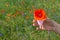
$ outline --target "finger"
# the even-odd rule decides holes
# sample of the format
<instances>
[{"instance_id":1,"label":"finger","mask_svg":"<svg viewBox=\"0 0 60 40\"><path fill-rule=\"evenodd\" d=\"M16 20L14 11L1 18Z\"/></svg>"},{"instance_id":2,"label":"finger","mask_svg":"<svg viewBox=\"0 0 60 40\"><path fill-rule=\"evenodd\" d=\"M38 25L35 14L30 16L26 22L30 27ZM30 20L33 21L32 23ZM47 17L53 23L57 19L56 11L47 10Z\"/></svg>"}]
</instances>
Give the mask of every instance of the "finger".
<instances>
[{"instance_id":1,"label":"finger","mask_svg":"<svg viewBox=\"0 0 60 40\"><path fill-rule=\"evenodd\" d=\"M43 26L38 29L40 30L45 30L45 28Z\"/></svg>"},{"instance_id":2,"label":"finger","mask_svg":"<svg viewBox=\"0 0 60 40\"><path fill-rule=\"evenodd\" d=\"M36 20L33 19L33 24Z\"/></svg>"},{"instance_id":3,"label":"finger","mask_svg":"<svg viewBox=\"0 0 60 40\"><path fill-rule=\"evenodd\" d=\"M34 24L36 20L33 20L33 22Z\"/></svg>"},{"instance_id":4,"label":"finger","mask_svg":"<svg viewBox=\"0 0 60 40\"><path fill-rule=\"evenodd\" d=\"M38 26L38 24L36 20L33 20L33 26Z\"/></svg>"},{"instance_id":5,"label":"finger","mask_svg":"<svg viewBox=\"0 0 60 40\"><path fill-rule=\"evenodd\" d=\"M46 29L42 26L42 28L40 29L44 30Z\"/></svg>"},{"instance_id":6,"label":"finger","mask_svg":"<svg viewBox=\"0 0 60 40\"><path fill-rule=\"evenodd\" d=\"M39 30L38 26L36 29L37 30Z\"/></svg>"},{"instance_id":7,"label":"finger","mask_svg":"<svg viewBox=\"0 0 60 40\"><path fill-rule=\"evenodd\" d=\"M45 30L45 28L43 27L37 27L36 30Z\"/></svg>"},{"instance_id":8,"label":"finger","mask_svg":"<svg viewBox=\"0 0 60 40\"><path fill-rule=\"evenodd\" d=\"M37 24L33 24L33 26L40 26Z\"/></svg>"},{"instance_id":9,"label":"finger","mask_svg":"<svg viewBox=\"0 0 60 40\"><path fill-rule=\"evenodd\" d=\"M43 30L41 28L37 27L36 30Z\"/></svg>"}]
</instances>

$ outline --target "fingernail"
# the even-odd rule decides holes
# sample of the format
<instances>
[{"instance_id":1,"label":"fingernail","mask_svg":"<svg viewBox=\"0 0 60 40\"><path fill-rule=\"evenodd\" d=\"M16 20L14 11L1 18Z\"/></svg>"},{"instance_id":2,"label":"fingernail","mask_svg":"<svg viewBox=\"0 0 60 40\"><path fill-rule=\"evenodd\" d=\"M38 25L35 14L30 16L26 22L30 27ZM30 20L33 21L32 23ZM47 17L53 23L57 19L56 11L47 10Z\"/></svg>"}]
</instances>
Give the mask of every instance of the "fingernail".
<instances>
[{"instance_id":1,"label":"fingernail","mask_svg":"<svg viewBox=\"0 0 60 40\"><path fill-rule=\"evenodd\" d=\"M32 21L35 22L35 20Z\"/></svg>"},{"instance_id":2,"label":"fingernail","mask_svg":"<svg viewBox=\"0 0 60 40\"><path fill-rule=\"evenodd\" d=\"M42 25L42 30L44 30L44 27Z\"/></svg>"},{"instance_id":3,"label":"fingernail","mask_svg":"<svg viewBox=\"0 0 60 40\"><path fill-rule=\"evenodd\" d=\"M42 27L43 26L39 26L40 30Z\"/></svg>"},{"instance_id":4,"label":"fingernail","mask_svg":"<svg viewBox=\"0 0 60 40\"><path fill-rule=\"evenodd\" d=\"M38 30L38 27L35 29Z\"/></svg>"},{"instance_id":5,"label":"fingernail","mask_svg":"<svg viewBox=\"0 0 60 40\"><path fill-rule=\"evenodd\" d=\"M32 25L35 26L35 24Z\"/></svg>"}]
</instances>

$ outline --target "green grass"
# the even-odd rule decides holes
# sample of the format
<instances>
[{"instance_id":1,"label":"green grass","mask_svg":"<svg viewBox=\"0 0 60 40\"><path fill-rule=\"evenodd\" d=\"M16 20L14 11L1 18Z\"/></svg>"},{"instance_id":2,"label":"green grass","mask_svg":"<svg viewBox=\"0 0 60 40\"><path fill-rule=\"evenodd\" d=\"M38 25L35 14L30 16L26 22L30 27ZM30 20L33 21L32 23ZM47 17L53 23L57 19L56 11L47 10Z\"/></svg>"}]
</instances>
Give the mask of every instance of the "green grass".
<instances>
[{"instance_id":1,"label":"green grass","mask_svg":"<svg viewBox=\"0 0 60 40\"><path fill-rule=\"evenodd\" d=\"M48 40L48 35L47 31L43 31L39 30L41 31L36 31L35 27L32 26L33 14L34 9L42 9L46 10L46 13L48 17L58 22L59 24L60 22L60 0L0 0L0 40ZM60 40L60 36L57 34L53 32L51 32L50 35L50 39L53 40ZM15 16L14 17L15 14L17 15ZM19 13L17 14L15 13ZM10 17L9 15L10 13ZM8 15L8 16L7 17L7 15Z\"/></svg>"}]
</instances>

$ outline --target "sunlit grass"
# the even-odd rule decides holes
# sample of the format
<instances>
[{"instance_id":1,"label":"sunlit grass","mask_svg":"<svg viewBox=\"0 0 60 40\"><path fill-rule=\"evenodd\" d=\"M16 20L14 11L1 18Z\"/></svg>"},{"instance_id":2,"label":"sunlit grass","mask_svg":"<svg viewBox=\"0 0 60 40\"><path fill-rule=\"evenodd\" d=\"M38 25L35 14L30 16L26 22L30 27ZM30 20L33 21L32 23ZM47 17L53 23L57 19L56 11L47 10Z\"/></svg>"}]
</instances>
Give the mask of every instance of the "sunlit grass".
<instances>
[{"instance_id":1,"label":"sunlit grass","mask_svg":"<svg viewBox=\"0 0 60 40\"><path fill-rule=\"evenodd\" d=\"M48 17L58 22L59 24L60 22L60 1L58 0L0 0L0 40L48 40L48 35L47 31L43 31L39 30L41 31L37 31L36 32L35 27L32 26L33 15L33 11L36 9L44 9L45 10ZM60 38L60 36L57 34L53 32L51 32L50 35L50 39L53 40L59 40Z\"/></svg>"}]
</instances>

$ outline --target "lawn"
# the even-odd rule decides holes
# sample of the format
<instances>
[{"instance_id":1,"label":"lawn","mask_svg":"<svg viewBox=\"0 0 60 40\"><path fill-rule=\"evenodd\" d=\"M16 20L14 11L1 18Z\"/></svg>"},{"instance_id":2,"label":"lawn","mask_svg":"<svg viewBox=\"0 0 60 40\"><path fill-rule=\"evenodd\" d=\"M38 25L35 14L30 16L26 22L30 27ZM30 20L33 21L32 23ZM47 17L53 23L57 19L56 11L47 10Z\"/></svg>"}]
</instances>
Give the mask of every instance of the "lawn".
<instances>
[{"instance_id":1,"label":"lawn","mask_svg":"<svg viewBox=\"0 0 60 40\"><path fill-rule=\"evenodd\" d=\"M34 28L37 28L32 26L32 21L34 18L33 17L33 13L35 9L44 9L45 10L47 15L50 19L54 20L59 23L60 23L60 0L0 0L0 40L48 40L49 39L49 35L48 35L47 31L43 30L45 31L40 30L38 31ZM60 36L54 32L51 31L50 34L50 40L60 40Z\"/></svg>"}]
</instances>

